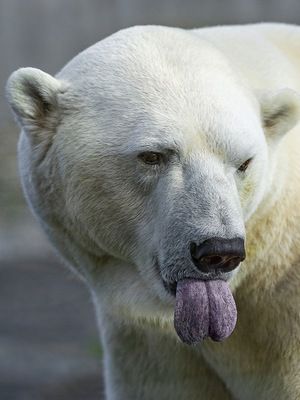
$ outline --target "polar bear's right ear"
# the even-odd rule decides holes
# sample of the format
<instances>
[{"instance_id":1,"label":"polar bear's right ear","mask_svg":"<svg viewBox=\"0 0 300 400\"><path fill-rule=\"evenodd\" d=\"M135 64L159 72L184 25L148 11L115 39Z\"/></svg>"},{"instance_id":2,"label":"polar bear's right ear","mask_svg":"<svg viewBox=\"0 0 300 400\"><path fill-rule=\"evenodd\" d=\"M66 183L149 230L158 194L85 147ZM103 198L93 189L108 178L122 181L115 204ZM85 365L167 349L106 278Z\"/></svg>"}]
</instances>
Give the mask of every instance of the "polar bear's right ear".
<instances>
[{"instance_id":1,"label":"polar bear's right ear","mask_svg":"<svg viewBox=\"0 0 300 400\"><path fill-rule=\"evenodd\" d=\"M21 68L13 73L8 80L6 87L6 92L9 103L15 115L17 120L21 126L29 134L35 135L42 130L54 131L58 122L58 109L57 94L63 91L63 83L50 75L38 69L32 68Z\"/></svg>"},{"instance_id":2,"label":"polar bear's right ear","mask_svg":"<svg viewBox=\"0 0 300 400\"><path fill-rule=\"evenodd\" d=\"M266 135L268 139L277 141L295 126L300 120L300 95L295 91L289 88L285 88L277 91L259 95L261 107L262 120Z\"/></svg>"}]
</instances>

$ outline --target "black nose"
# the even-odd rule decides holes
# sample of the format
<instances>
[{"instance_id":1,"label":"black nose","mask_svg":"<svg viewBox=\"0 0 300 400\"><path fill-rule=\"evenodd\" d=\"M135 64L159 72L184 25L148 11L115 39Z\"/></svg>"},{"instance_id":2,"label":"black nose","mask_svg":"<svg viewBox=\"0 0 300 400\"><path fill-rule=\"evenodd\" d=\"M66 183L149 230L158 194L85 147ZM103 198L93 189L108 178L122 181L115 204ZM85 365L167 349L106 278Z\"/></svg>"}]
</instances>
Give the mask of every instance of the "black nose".
<instances>
[{"instance_id":1,"label":"black nose","mask_svg":"<svg viewBox=\"0 0 300 400\"><path fill-rule=\"evenodd\" d=\"M193 241L190 246L191 255L193 262L198 269L203 272L214 272L218 271L223 272L228 272L236 268L245 258L244 240L241 238L226 239L220 238L211 238L198 245Z\"/></svg>"}]
</instances>

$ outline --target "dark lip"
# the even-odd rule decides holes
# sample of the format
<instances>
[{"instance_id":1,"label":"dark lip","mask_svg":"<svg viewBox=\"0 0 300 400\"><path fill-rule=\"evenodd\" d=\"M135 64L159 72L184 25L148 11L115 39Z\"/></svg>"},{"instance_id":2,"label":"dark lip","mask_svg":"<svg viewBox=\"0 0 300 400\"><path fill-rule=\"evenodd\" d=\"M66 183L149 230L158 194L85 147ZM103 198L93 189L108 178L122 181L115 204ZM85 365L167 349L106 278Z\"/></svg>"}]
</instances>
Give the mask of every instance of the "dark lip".
<instances>
[{"instance_id":1,"label":"dark lip","mask_svg":"<svg viewBox=\"0 0 300 400\"><path fill-rule=\"evenodd\" d=\"M159 275L165 289L172 297L176 297L177 283L177 281L168 281L163 278L159 267L159 263L157 262L156 261L155 266L155 267ZM211 275L203 276L197 278L194 276L187 276L183 278L186 279L197 279L205 281L208 280L215 280L220 279L226 281L231 277L232 273L231 271L226 273L222 271L218 271L218 273L216 274Z\"/></svg>"},{"instance_id":2,"label":"dark lip","mask_svg":"<svg viewBox=\"0 0 300 400\"><path fill-rule=\"evenodd\" d=\"M156 258L156 260L154 264L156 270L162 282L165 289L172 297L176 297L177 281L167 281L162 277L161 270L159 265L158 258Z\"/></svg>"},{"instance_id":3,"label":"dark lip","mask_svg":"<svg viewBox=\"0 0 300 400\"><path fill-rule=\"evenodd\" d=\"M165 289L171 296L176 297L177 283L177 281L166 281L166 280L162 278L163 285ZM222 273L221 275L216 276L196 278L194 277L187 277L184 279L198 279L203 281L216 280L222 280L227 281L229 277L228 274L225 277Z\"/></svg>"},{"instance_id":4,"label":"dark lip","mask_svg":"<svg viewBox=\"0 0 300 400\"><path fill-rule=\"evenodd\" d=\"M164 287L168 293L172 295L174 297L176 297L177 282L168 282L163 279L163 283Z\"/></svg>"}]
</instances>

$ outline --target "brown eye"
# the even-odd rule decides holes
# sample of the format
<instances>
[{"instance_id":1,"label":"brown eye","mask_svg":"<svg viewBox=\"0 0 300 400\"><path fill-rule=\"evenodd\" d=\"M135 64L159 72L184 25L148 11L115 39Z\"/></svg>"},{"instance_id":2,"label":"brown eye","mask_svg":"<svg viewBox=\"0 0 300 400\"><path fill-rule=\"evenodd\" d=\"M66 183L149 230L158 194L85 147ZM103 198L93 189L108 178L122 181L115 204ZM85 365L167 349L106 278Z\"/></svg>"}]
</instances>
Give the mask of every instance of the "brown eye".
<instances>
[{"instance_id":1,"label":"brown eye","mask_svg":"<svg viewBox=\"0 0 300 400\"><path fill-rule=\"evenodd\" d=\"M250 158L247 160L241 165L240 166L238 169L239 172L245 172L247 169L249 165L252 160L252 158Z\"/></svg>"},{"instance_id":2,"label":"brown eye","mask_svg":"<svg viewBox=\"0 0 300 400\"><path fill-rule=\"evenodd\" d=\"M159 153L153 152L144 152L140 154L139 153L138 158L146 164L153 165L157 165L162 163L163 159L163 155Z\"/></svg>"}]
</instances>

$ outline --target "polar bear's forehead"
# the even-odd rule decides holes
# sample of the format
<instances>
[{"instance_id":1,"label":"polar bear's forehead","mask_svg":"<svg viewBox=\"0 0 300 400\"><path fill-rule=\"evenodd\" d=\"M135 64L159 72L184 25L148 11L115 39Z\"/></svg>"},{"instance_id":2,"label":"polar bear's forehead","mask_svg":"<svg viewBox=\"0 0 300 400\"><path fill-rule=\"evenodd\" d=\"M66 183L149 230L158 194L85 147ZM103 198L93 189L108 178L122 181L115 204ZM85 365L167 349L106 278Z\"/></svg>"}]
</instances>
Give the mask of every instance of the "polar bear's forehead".
<instances>
[{"instance_id":1,"label":"polar bear's forehead","mask_svg":"<svg viewBox=\"0 0 300 400\"><path fill-rule=\"evenodd\" d=\"M237 76L222 53L208 42L189 32L174 28L156 27L145 27L128 28L97 43L81 53L68 63L56 77L69 81L76 90L95 99L97 95L118 100L133 94L131 101L142 99L151 103L160 99L162 103L167 100L173 102L178 102L189 99L193 102L201 95L205 97L206 93L219 91L221 95L226 90L234 86L241 91L241 84L237 80Z\"/></svg>"},{"instance_id":2,"label":"polar bear's forehead","mask_svg":"<svg viewBox=\"0 0 300 400\"><path fill-rule=\"evenodd\" d=\"M228 62L225 56L209 42L200 38L191 32L176 28L171 28L156 26L142 26L122 30L93 45L82 52L72 59L62 70L58 75L76 79L87 79L93 77L97 74L99 79L105 79L106 73L112 72L112 76L117 70L121 75L136 71L140 76L144 69L149 74L153 73L162 75L166 65L168 73L173 69L191 68L194 64L199 68L203 66L207 67L208 62L211 69L214 66L221 67L228 70ZM82 72L90 72L86 75L82 77Z\"/></svg>"},{"instance_id":3,"label":"polar bear's forehead","mask_svg":"<svg viewBox=\"0 0 300 400\"><path fill-rule=\"evenodd\" d=\"M188 32L178 29L159 27L138 27L122 31L89 48L74 59L62 70L58 77L70 81L70 89L82 105L86 104L83 110L88 109L90 117L94 115L101 129L101 125L116 124L112 127L115 135L118 130L121 138L125 131L128 139L137 141L140 134L147 143L157 140L173 140L178 143L188 140L190 145L201 137L209 141L213 140L219 147L226 141L227 146L241 146L241 135L247 140L258 141L254 134L259 128L259 112L254 100L240 83L237 76L221 53L209 44ZM147 140L144 138L147 131Z\"/></svg>"}]
</instances>

